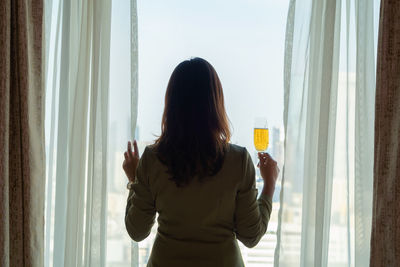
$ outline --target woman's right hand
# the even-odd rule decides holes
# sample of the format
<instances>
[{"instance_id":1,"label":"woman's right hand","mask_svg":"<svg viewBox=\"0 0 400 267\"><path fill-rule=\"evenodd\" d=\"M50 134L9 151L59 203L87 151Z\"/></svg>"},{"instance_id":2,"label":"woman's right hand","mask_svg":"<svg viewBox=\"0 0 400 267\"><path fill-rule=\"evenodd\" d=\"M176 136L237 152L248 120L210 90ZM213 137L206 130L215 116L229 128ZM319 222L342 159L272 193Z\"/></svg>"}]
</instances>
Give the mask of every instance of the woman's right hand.
<instances>
[{"instance_id":1,"label":"woman's right hand","mask_svg":"<svg viewBox=\"0 0 400 267\"><path fill-rule=\"evenodd\" d=\"M257 166L260 168L260 173L264 182L264 187L262 193L267 195L272 198L275 188L275 184L280 170L279 169L277 165L277 162L267 153L258 153L259 162Z\"/></svg>"}]
</instances>

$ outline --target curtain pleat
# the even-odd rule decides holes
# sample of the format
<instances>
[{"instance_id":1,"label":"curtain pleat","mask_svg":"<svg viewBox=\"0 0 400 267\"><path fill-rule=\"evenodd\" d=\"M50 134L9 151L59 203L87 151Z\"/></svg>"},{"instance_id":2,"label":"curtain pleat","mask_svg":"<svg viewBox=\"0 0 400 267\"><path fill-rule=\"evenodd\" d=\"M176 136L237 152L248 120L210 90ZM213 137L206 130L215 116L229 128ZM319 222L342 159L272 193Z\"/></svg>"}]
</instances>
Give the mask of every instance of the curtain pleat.
<instances>
[{"instance_id":1,"label":"curtain pleat","mask_svg":"<svg viewBox=\"0 0 400 267\"><path fill-rule=\"evenodd\" d=\"M102 14L102 16L94 16L94 25L101 25L100 29L93 34L93 46L92 61L93 65L92 74L90 113L90 124L89 135L94 137L89 139L89 157L87 194L86 223L86 228L93 234L85 236L85 262L84 266L101 266L105 264L106 258L106 238L107 218L106 214L107 208L107 164L106 166L107 158L108 116L108 104L109 70L110 38L111 17L109 13L112 4L108 1L98 3L94 8L94 14ZM101 55L100 57L95 55Z\"/></svg>"},{"instance_id":2,"label":"curtain pleat","mask_svg":"<svg viewBox=\"0 0 400 267\"><path fill-rule=\"evenodd\" d=\"M354 234L355 266L363 267L369 265L370 245L372 214L373 180L373 163L374 148L370 145L374 143L374 121L375 91L375 51L374 46L375 42L373 33L374 29L373 11L374 7L372 1L355 1L356 16L355 21L357 26L356 37L356 79L355 102L355 117L354 168L354 224L355 230Z\"/></svg>"},{"instance_id":3,"label":"curtain pleat","mask_svg":"<svg viewBox=\"0 0 400 267\"><path fill-rule=\"evenodd\" d=\"M43 4L42 0L24 1L11 1L0 1L0 152L0 212L1 216L0 227L0 266L43 266L44 200L45 163L44 142L44 101L45 97L42 78L42 36Z\"/></svg>"},{"instance_id":4,"label":"curtain pleat","mask_svg":"<svg viewBox=\"0 0 400 267\"><path fill-rule=\"evenodd\" d=\"M375 142L374 165L373 200L373 210L370 265L374 267L393 266L399 265L400 261L400 160L400 33L400 2L396 0L382 0L381 5L378 43L377 66L376 98L375 115Z\"/></svg>"},{"instance_id":5,"label":"curtain pleat","mask_svg":"<svg viewBox=\"0 0 400 267\"><path fill-rule=\"evenodd\" d=\"M60 31L56 30L53 42L55 44L52 48L52 53L50 53L50 42L46 52L46 59L47 65L52 64L52 68L46 68L46 90L50 105L46 105L47 113L50 113L50 132L48 137L49 141L49 146L46 161L46 185L45 218L45 243L44 260L45 266L49 266L50 262L54 255L50 251L51 234L53 231L54 226L52 222L52 219L54 215L53 205L54 183L54 174L55 168L54 164L48 164L55 162L53 158L57 155L55 150L56 136L55 132L57 127L56 120L57 115L55 107L58 105L58 97L56 97L57 90L56 89L57 80L59 72L59 65L60 35ZM57 20L53 23L51 23L51 16L46 23L45 31L46 39L50 39L50 34L54 26L58 30L60 27L60 16L57 16ZM48 0L45 9L45 13L50 15L53 8L52 1ZM55 6L56 14L60 13L61 5L58 5L57 10Z\"/></svg>"},{"instance_id":6,"label":"curtain pleat","mask_svg":"<svg viewBox=\"0 0 400 267\"><path fill-rule=\"evenodd\" d=\"M56 139L55 147L49 149L55 151L56 156L53 162L48 162L47 166L55 166L56 171L48 174L47 181L54 180L55 186L54 215L54 235L53 239L58 241L53 243L53 248L49 248L53 253L53 266L63 266L64 260L65 243L66 237L66 208L67 198L68 178L67 165L69 121L69 105L70 83L68 71L70 67L69 52L70 11L71 7L70 1L60 1L57 16L60 20L60 26L54 29L60 37L59 42L55 44L60 50L60 60L54 63L54 69L58 68L59 73L56 74L60 77L53 86L53 94L58 94L58 105L52 105L52 112L57 111L58 115L56 120L50 125L51 131L55 131ZM51 209L53 204L47 202ZM49 227L53 222L48 221ZM54 55L55 60L58 55ZM50 246L50 243L46 245Z\"/></svg>"},{"instance_id":7,"label":"curtain pleat","mask_svg":"<svg viewBox=\"0 0 400 267\"><path fill-rule=\"evenodd\" d=\"M131 106L130 113L131 111L130 122L131 125L130 130L130 134L131 140L136 139L136 131L138 112L138 29L137 6L137 0L130 0L130 38L131 40L130 45L131 67L131 71L130 75L131 81ZM139 248L138 243L132 240L131 249L131 267L139 267Z\"/></svg>"}]
</instances>

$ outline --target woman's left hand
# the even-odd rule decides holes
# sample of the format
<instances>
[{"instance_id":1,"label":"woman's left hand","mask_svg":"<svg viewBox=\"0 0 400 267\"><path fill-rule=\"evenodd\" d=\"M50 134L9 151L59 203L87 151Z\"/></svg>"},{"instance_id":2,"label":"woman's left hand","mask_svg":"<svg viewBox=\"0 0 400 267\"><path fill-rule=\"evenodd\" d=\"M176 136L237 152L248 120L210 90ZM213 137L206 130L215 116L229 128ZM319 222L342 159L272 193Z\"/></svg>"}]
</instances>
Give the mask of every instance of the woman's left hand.
<instances>
[{"instance_id":1,"label":"woman's left hand","mask_svg":"<svg viewBox=\"0 0 400 267\"><path fill-rule=\"evenodd\" d=\"M140 158L136 140L135 139L133 143L134 151L132 151L132 146L130 141L128 141L127 150L126 152L125 150L124 157L125 159L122 166L124 170L127 177L128 177L129 181L134 181L135 179L135 175L138 164Z\"/></svg>"}]
</instances>

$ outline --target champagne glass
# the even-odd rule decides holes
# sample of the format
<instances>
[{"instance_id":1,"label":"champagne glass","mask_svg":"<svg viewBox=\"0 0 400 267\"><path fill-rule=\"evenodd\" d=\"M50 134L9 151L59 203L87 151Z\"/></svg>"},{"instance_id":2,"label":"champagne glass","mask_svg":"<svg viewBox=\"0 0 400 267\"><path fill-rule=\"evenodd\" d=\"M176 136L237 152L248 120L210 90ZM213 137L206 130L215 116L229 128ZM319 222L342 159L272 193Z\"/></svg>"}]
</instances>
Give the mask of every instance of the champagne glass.
<instances>
[{"instance_id":1,"label":"champagne glass","mask_svg":"<svg viewBox=\"0 0 400 267\"><path fill-rule=\"evenodd\" d=\"M266 118L264 117L256 117L254 121L254 143L255 149L259 152L264 152L267 150L269 142L269 136L268 123Z\"/></svg>"}]
</instances>

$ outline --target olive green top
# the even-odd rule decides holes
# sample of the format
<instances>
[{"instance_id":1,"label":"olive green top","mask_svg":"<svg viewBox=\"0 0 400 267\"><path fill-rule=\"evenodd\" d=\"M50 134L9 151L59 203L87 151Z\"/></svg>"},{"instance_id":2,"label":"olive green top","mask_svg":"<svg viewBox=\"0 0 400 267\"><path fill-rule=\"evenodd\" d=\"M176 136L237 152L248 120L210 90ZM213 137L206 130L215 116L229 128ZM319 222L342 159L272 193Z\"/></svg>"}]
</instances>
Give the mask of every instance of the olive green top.
<instances>
[{"instance_id":1,"label":"olive green top","mask_svg":"<svg viewBox=\"0 0 400 267\"><path fill-rule=\"evenodd\" d=\"M132 239L138 242L144 239L149 235L155 220L156 212L158 212L158 230L147 266L173 266L177 267L214 266L244 266L237 240L241 241L246 247L254 247L259 241L266 231L272 208L271 198L262 194L257 201L257 189L255 183L255 171L253 163L249 154L245 148L230 144L225 155L224 162L219 172L202 183L195 179L186 187L177 187L174 182L169 179L166 166L160 162L151 146L146 147L139 162L136 174L136 180L129 194L126 209L125 223L127 231Z\"/></svg>"}]
</instances>

